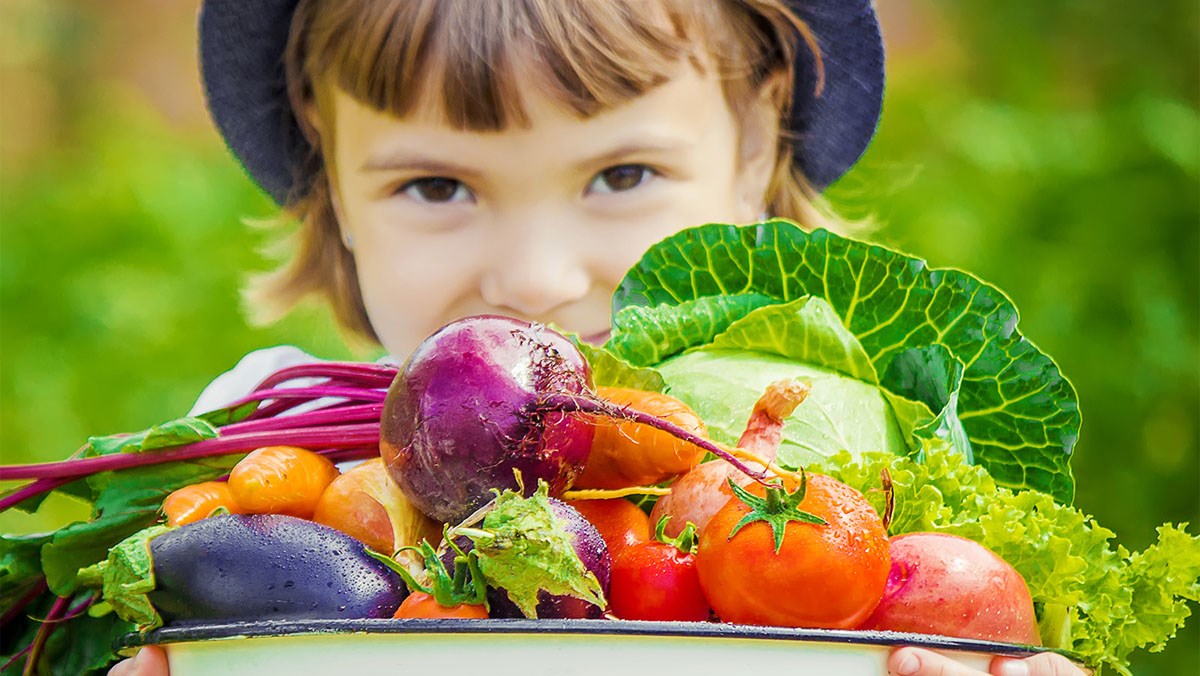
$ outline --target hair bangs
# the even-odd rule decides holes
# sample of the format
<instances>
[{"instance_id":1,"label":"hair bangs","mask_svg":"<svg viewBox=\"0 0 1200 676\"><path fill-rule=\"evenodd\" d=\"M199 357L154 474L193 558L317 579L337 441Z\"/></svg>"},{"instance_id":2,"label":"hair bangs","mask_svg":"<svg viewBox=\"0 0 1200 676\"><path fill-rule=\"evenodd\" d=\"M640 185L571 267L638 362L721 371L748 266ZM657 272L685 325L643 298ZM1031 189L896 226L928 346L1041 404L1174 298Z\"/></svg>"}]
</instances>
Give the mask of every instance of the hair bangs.
<instances>
[{"instance_id":1,"label":"hair bangs","mask_svg":"<svg viewBox=\"0 0 1200 676\"><path fill-rule=\"evenodd\" d=\"M721 21L709 0L604 0L328 0L306 3L309 15L298 18L304 39L302 60L307 82L326 77L359 100L379 110L403 117L425 102L435 105L450 125L474 131L492 131L529 124L521 99L522 83L584 118L632 99L669 80L684 61L703 71L704 55L695 53L695 44L714 44Z\"/></svg>"}]
</instances>

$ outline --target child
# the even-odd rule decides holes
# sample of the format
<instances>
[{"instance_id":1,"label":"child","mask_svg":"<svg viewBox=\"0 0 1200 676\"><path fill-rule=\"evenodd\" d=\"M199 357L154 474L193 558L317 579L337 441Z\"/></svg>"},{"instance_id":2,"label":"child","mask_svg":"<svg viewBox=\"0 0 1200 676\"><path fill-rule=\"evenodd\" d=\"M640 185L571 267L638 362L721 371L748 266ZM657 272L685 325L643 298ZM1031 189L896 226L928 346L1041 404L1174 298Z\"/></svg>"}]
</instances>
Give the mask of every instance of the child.
<instances>
[{"instance_id":1,"label":"child","mask_svg":"<svg viewBox=\"0 0 1200 676\"><path fill-rule=\"evenodd\" d=\"M827 226L818 192L849 168L865 148L877 124L882 96L883 52L874 12L868 0L263 0L207 0L201 18L201 55L212 114L231 148L260 185L301 222L293 261L253 290L263 306L278 313L308 294L323 295L347 330L378 342L398 360L441 325L463 316L488 312L552 323L598 339L607 331L609 297L624 273L651 244L686 226L710 222L752 223L769 214ZM308 356L272 349L253 354L207 389L197 408L211 408L233 399L277 367ZM933 653L905 648L894 653L889 666L902 674L974 674ZM1063 658L1050 654L1024 661L996 660L992 673L1078 674ZM167 667L161 651L147 650L111 670L115 676L163 674Z\"/></svg>"}]
</instances>

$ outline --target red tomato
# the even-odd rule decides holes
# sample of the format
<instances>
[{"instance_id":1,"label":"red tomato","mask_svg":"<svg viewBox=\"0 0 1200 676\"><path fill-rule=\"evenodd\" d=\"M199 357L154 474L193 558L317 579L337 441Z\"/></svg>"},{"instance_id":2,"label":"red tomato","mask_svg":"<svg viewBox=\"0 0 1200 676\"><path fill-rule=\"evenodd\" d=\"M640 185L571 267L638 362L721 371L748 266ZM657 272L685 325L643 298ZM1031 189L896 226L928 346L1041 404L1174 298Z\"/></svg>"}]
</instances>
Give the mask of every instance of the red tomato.
<instances>
[{"instance_id":1,"label":"red tomato","mask_svg":"<svg viewBox=\"0 0 1200 676\"><path fill-rule=\"evenodd\" d=\"M609 593L610 609L618 618L634 620L683 621L704 621L709 618L710 609L701 587L695 564L695 555L681 551L674 545L656 541L651 541L629 547L614 561L611 572Z\"/></svg>"},{"instance_id":2,"label":"red tomato","mask_svg":"<svg viewBox=\"0 0 1200 676\"><path fill-rule=\"evenodd\" d=\"M774 530L768 522L753 520L731 536L737 524L753 509L739 497L732 498L709 522L701 535L696 564L704 591L713 608L724 622L809 628L857 628L870 614L881 599L890 569L889 541L880 516L857 490L824 475L808 474L807 490L795 508L825 520L825 524L789 521L783 526L783 541L777 552ZM757 502L779 506L779 502L761 500L766 491L757 483L745 489L760 498Z\"/></svg>"},{"instance_id":3,"label":"red tomato","mask_svg":"<svg viewBox=\"0 0 1200 676\"><path fill-rule=\"evenodd\" d=\"M393 617L398 618L459 619L485 619L489 617L487 609L482 605L462 604L451 607L446 607L439 604L431 594L417 591L408 595L398 608Z\"/></svg>"},{"instance_id":4,"label":"red tomato","mask_svg":"<svg viewBox=\"0 0 1200 676\"><path fill-rule=\"evenodd\" d=\"M618 498L599 500L568 500L567 503L594 525L607 545L610 556L614 559L627 547L649 541L651 537L651 531L649 517L629 500Z\"/></svg>"}]
</instances>

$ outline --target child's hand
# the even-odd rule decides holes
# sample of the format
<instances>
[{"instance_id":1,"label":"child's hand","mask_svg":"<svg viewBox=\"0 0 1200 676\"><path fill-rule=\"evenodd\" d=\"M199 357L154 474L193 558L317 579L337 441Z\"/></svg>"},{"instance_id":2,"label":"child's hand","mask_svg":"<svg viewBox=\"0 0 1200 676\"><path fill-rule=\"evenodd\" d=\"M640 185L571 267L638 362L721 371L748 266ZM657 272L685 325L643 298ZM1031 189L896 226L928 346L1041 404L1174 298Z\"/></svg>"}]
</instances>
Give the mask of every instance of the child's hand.
<instances>
[{"instance_id":1,"label":"child's hand","mask_svg":"<svg viewBox=\"0 0 1200 676\"><path fill-rule=\"evenodd\" d=\"M108 676L169 676L169 667L165 652L160 648L152 646L141 648L134 658L125 659L117 664L108 672Z\"/></svg>"},{"instance_id":2,"label":"child's hand","mask_svg":"<svg viewBox=\"0 0 1200 676\"><path fill-rule=\"evenodd\" d=\"M1091 673L1081 669L1061 655L1054 653L1043 653L1026 659L994 658L987 673L966 667L948 658L928 650L906 647L892 652L887 664L889 673L898 676L989 676L1083 676Z\"/></svg>"},{"instance_id":3,"label":"child's hand","mask_svg":"<svg viewBox=\"0 0 1200 676\"><path fill-rule=\"evenodd\" d=\"M893 652L888 661L889 674L900 676L987 676L982 672L971 669L938 654L917 648L903 648ZM1023 660L1000 658L994 659L988 672L993 676L1085 676L1089 673L1077 667L1063 656L1053 653L1045 653ZM141 649L135 658L127 659L114 666L107 676L170 676L165 653L155 646Z\"/></svg>"}]
</instances>

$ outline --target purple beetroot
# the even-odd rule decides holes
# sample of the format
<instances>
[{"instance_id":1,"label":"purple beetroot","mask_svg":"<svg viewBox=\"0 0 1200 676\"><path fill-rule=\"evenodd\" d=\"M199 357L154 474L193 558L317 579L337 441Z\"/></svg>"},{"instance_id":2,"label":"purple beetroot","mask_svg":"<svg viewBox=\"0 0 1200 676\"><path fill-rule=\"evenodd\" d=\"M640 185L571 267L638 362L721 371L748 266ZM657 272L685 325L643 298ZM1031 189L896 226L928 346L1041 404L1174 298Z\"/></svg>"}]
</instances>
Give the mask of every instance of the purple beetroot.
<instances>
[{"instance_id":1,"label":"purple beetroot","mask_svg":"<svg viewBox=\"0 0 1200 676\"><path fill-rule=\"evenodd\" d=\"M495 489L517 489L516 469L527 486L536 486L539 479L548 483L552 495L568 489L587 461L595 428L581 415L543 407L547 395L586 395L592 388L590 369L581 353L568 339L546 327L500 316L478 316L451 323L424 341L406 361L389 390L381 421L381 452L391 475L418 509L440 522L456 523L487 502Z\"/></svg>"}]
</instances>

